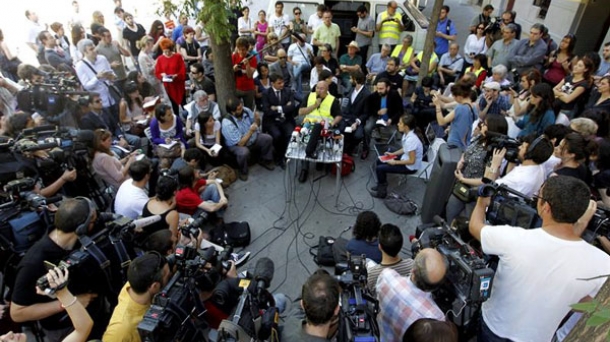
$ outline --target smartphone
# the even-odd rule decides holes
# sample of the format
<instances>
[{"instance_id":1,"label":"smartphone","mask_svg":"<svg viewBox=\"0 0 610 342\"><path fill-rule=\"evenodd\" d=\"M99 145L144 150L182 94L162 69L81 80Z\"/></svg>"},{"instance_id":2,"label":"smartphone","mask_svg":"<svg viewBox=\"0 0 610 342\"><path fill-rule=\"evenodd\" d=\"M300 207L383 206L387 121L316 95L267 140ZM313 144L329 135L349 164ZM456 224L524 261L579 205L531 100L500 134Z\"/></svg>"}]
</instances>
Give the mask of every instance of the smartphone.
<instances>
[{"instance_id":1,"label":"smartphone","mask_svg":"<svg viewBox=\"0 0 610 342\"><path fill-rule=\"evenodd\" d=\"M48 261L44 260L43 262L47 271L53 269L57 266L52 263Z\"/></svg>"}]
</instances>

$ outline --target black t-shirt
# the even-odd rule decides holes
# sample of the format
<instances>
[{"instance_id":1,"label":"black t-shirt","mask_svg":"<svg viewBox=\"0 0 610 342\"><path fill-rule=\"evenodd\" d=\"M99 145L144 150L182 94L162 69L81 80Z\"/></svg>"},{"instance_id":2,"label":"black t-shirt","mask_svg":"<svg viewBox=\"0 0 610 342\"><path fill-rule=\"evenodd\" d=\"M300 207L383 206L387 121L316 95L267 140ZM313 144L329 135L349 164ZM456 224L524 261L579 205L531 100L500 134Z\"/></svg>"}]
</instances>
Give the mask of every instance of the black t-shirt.
<instances>
[{"instance_id":1,"label":"black t-shirt","mask_svg":"<svg viewBox=\"0 0 610 342\"><path fill-rule=\"evenodd\" d=\"M192 81L195 86L193 90L190 92L194 93L198 90L204 90L207 94L208 95L215 95L216 93L215 84L207 77L206 77L201 81L200 81L193 79Z\"/></svg>"},{"instance_id":2,"label":"black t-shirt","mask_svg":"<svg viewBox=\"0 0 610 342\"><path fill-rule=\"evenodd\" d=\"M193 57L197 57L200 47L199 43L195 40L194 40L190 43L188 43L185 39L180 45L180 47L185 49L188 56ZM198 62L195 60L189 60L187 61L186 61L189 66L196 63Z\"/></svg>"},{"instance_id":3,"label":"black t-shirt","mask_svg":"<svg viewBox=\"0 0 610 342\"><path fill-rule=\"evenodd\" d=\"M584 87L584 92L579 95L576 99L569 103L561 102L560 110L572 110L576 108L580 110L588 100L590 88L591 86L589 82L585 80L582 80L578 82L572 82L573 76L571 75L565 77L564 81L564 85L562 86L561 91L569 95L570 94L579 87Z\"/></svg>"},{"instance_id":4,"label":"black t-shirt","mask_svg":"<svg viewBox=\"0 0 610 342\"><path fill-rule=\"evenodd\" d=\"M37 295L35 287L37 280L48 272L43 263L45 260L57 265L62 260L69 255L69 251L64 250L53 242L48 235L46 235L30 248L21 261L18 266L16 280L12 292L11 300L16 304L23 306L29 306L34 304L51 302L55 300L45 296ZM52 330L60 329L70 327L72 323L65 312L61 312L41 320L41 324L45 329Z\"/></svg>"},{"instance_id":5,"label":"black t-shirt","mask_svg":"<svg viewBox=\"0 0 610 342\"><path fill-rule=\"evenodd\" d=\"M126 26L123 30L123 38L128 41L129 41L130 45L130 51L133 57L137 59L140 51L137 47L137 43L142 37L146 35L146 31L141 24L136 24L137 30L135 31Z\"/></svg>"},{"instance_id":6,"label":"black t-shirt","mask_svg":"<svg viewBox=\"0 0 610 342\"><path fill-rule=\"evenodd\" d=\"M384 78L388 79L391 84L391 88L395 90L401 89L402 87L403 78L398 72L394 75L390 75L387 71L385 71L378 74L374 81L374 84L376 84L378 80Z\"/></svg>"},{"instance_id":7,"label":"black t-shirt","mask_svg":"<svg viewBox=\"0 0 610 342\"><path fill-rule=\"evenodd\" d=\"M333 76L337 75L337 72L339 68L339 64L336 58L332 57L328 61L324 60L324 65L330 69Z\"/></svg>"},{"instance_id":8,"label":"black t-shirt","mask_svg":"<svg viewBox=\"0 0 610 342\"><path fill-rule=\"evenodd\" d=\"M562 167L554 172L558 175L562 175L577 178L583 181L589 185L592 183L592 178L591 173L585 165L581 164L576 168Z\"/></svg>"}]
</instances>

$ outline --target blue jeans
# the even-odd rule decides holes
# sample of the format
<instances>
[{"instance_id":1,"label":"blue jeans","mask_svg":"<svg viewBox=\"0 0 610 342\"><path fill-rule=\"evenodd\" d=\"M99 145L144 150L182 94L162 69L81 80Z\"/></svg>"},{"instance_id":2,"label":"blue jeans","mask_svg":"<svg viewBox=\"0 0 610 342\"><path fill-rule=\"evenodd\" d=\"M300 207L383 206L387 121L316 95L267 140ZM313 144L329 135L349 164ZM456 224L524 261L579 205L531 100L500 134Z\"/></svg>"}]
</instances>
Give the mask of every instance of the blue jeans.
<instances>
[{"instance_id":1,"label":"blue jeans","mask_svg":"<svg viewBox=\"0 0 610 342\"><path fill-rule=\"evenodd\" d=\"M480 327L477 339L478 342L511 342L511 340L497 336L496 334L491 331L484 321L483 317L481 315L480 320Z\"/></svg>"},{"instance_id":2,"label":"blue jeans","mask_svg":"<svg viewBox=\"0 0 610 342\"><path fill-rule=\"evenodd\" d=\"M293 67L293 75L294 75L292 79L292 88L296 93L301 94L302 94L303 90L302 83L302 73L306 71L310 70L310 66L306 63L301 63L303 64L295 65Z\"/></svg>"},{"instance_id":3,"label":"blue jeans","mask_svg":"<svg viewBox=\"0 0 610 342\"><path fill-rule=\"evenodd\" d=\"M210 201L216 203L220 202L220 195L216 184L208 184L202 193L201 192L200 198L204 201ZM224 209L221 209L216 212L217 217L222 218L224 213Z\"/></svg>"},{"instance_id":4,"label":"blue jeans","mask_svg":"<svg viewBox=\"0 0 610 342\"><path fill-rule=\"evenodd\" d=\"M390 165L377 160L376 170L377 180L377 184L387 184L387 173L404 174L412 174L418 171L416 170L412 170L408 169L405 165Z\"/></svg>"}]
</instances>

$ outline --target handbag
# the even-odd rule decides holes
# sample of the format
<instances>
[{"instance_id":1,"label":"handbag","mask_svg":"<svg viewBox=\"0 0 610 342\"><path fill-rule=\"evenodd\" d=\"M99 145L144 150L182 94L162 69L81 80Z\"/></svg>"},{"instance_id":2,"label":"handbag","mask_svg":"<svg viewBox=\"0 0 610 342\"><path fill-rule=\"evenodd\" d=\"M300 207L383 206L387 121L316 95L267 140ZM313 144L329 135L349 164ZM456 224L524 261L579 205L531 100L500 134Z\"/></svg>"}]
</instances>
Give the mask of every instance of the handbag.
<instances>
[{"instance_id":1,"label":"handbag","mask_svg":"<svg viewBox=\"0 0 610 342\"><path fill-rule=\"evenodd\" d=\"M418 210L418 206L413 200L409 199L406 195L402 194L395 193L391 193L384 199L384 203L389 210L400 215L411 215L416 214Z\"/></svg>"},{"instance_id":2,"label":"handbag","mask_svg":"<svg viewBox=\"0 0 610 342\"><path fill-rule=\"evenodd\" d=\"M157 145L155 151L156 155L160 158L177 158L181 156L181 144L177 143L175 143L175 144L168 148L168 147Z\"/></svg>"},{"instance_id":3,"label":"handbag","mask_svg":"<svg viewBox=\"0 0 610 342\"><path fill-rule=\"evenodd\" d=\"M320 266L334 266L335 262L332 247L335 242L335 238L328 236L319 236L319 244L310 248L310 253L313 257L315 263Z\"/></svg>"},{"instance_id":4,"label":"handbag","mask_svg":"<svg viewBox=\"0 0 610 342\"><path fill-rule=\"evenodd\" d=\"M456 197L463 202L467 203L472 202L476 197L472 190L471 192L471 187L459 181L456 181L453 187L452 193Z\"/></svg>"}]
</instances>

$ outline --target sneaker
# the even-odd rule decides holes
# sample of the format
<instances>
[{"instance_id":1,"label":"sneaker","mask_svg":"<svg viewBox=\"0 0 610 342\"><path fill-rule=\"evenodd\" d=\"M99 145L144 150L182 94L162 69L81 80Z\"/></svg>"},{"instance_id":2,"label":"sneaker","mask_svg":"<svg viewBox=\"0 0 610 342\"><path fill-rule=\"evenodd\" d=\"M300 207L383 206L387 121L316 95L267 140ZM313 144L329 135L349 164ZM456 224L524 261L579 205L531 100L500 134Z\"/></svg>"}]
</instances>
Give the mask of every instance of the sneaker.
<instances>
[{"instance_id":1,"label":"sneaker","mask_svg":"<svg viewBox=\"0 0 610 342\"><path fill-rule=\"evenodd\" d=\"M236 253L232 253L231 256L231 260L234 261L236 267L240 267L241 266L248 260L251 253L252 252L247 252L241 251L243 252Z\"/></svg>"},{"instance_id":2,"label":"sneaker","mask_svg":"<svg viewBox=\"0 0 610 342\"><path fill-rule=\"evenodd\" d=\"M386 127L387 125L387 124L386 120L380 119L376 121L376 125L380 125Z\"/></svg>"},{"instance_id":3,"label":"sneaker","mask_svg":"<svg viewBox=\"0 0 610 342\"><path fill-rule=\"evenodd\" d=\"M260 164L262 166L268 170L272 171L273 170L275 169L275 165L273 161L261 161Z\"/></svg>"}]
</instances>

